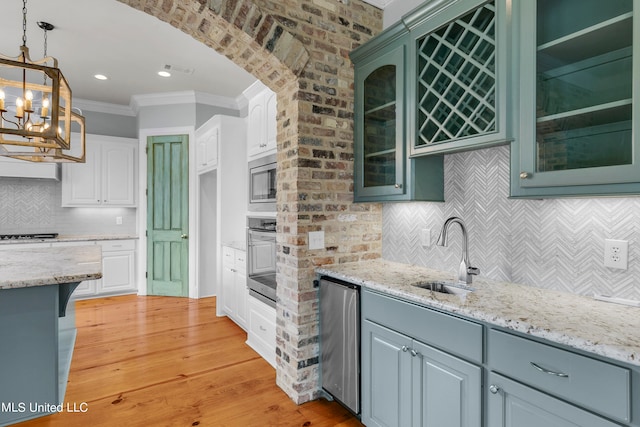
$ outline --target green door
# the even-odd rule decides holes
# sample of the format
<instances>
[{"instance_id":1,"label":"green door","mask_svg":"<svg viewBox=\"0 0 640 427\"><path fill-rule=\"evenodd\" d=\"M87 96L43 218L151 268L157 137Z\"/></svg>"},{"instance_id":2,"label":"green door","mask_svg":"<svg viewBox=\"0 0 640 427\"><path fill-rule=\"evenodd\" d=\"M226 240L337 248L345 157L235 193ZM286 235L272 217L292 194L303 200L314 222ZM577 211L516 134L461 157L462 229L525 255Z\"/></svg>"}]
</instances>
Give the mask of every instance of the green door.
<instances>
[{"instance_id":1,"label":"green door","mask_svg":"<svg viewBox=\"0 0 640 427\"><path fill-rule=\"evenodd\" d=\"M188 296L188 135L172 135L148 137L147 172L147 291L148 295Z\"/></svg>"}]
</instances>

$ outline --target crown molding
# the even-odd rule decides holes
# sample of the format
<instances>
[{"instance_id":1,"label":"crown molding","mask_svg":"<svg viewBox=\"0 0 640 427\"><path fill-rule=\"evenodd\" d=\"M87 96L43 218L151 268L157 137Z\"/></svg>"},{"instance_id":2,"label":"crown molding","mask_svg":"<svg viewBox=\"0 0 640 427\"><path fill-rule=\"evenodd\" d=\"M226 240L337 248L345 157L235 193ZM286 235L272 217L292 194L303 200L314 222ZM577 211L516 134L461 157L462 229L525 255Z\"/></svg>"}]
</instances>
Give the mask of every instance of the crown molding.
<instances>
[{"instance_id":1,"label":"crown molding","mask_svg":"<svg viewBox=\"0 0 640 427\"><path fill-rule=\"evenodd\" d=\"M238 104L237 99L193 91L178 91L180 92L157 93L153 94L135 95L131 97L131 109L137 114L140 108L151 106L159 106L177 104L194 104L196 103L234 109L238 109Z\"/></svg>"},{"instance_id":2,"label":"crown molding","mask_svg":"<svg viewBox=\"0 0 640 427\"><path fill-rule=\"evenodd\" d=\"M131 107L131 106L107 103L83 99L75 98L72 101L72 107L79 109L82 111L90 111L94 112L126 116L136 116L136 112Z\"/></svg>"}]
</instances>

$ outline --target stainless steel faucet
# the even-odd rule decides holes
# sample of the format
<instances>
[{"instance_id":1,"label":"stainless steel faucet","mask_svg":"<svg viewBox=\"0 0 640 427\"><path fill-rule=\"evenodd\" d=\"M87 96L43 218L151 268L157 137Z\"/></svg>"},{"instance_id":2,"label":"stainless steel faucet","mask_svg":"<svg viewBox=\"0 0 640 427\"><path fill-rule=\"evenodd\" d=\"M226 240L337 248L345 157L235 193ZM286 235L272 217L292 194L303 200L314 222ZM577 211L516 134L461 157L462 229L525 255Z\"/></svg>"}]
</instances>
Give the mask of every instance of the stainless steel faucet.
<instances>
[{"instance_id":1,"label":"stainless steel faucet","mask_svg":"<svg viewBox=\"0 0 640 427\"><path fill-rule=\"evenodd\" d=\"M480 271L478 268L470 266L468 248L468 237L465 225L462 219L458 217L450 217L444 223L438 239L436 243L439 246L447 246L447 234L449 226L453 223L459 224L461 228L463 237L462 250L462 259L459 267L458 276L458 280L460 283L469 284L472 282L472 275L479 275Z\"/></svg>"}]
</instances>

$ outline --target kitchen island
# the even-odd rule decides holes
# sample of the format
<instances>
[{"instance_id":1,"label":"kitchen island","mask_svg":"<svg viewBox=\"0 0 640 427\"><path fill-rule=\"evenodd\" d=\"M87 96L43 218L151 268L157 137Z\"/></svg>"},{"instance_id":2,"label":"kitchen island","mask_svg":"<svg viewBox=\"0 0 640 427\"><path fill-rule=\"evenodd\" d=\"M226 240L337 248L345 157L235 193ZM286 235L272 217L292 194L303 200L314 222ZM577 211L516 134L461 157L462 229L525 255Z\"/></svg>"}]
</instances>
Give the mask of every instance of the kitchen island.
<instances>
[{"instance_id":1,"label":"kitchen island","mask_svg":"<svg viewBox=\"0 0 640 427\"><path fill-rule=\"evenodd\" d=\"M78 284L85 280L99 279L102 275L101 247L70 247L20 249L2 252L0 259L0 352L0 427L55 412L64 409L63 402L76 333L73 305L67 306L70 296Z\"/></svg>"}]
</instances>

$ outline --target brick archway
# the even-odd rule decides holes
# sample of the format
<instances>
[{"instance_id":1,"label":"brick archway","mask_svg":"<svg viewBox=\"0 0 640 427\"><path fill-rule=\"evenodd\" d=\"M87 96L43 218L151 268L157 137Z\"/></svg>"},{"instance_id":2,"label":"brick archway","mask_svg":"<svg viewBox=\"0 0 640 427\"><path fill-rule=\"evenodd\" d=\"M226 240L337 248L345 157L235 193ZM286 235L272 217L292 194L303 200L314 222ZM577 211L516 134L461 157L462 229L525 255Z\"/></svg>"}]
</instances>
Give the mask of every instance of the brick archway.
<instances>
[{"instance_id":1,"label":"brick archway","mask_svg":"<svg viewBox=\"0 0 640 427\"><path fill-rule=\"evenodd\" d=\"M278 266L277 349L277 384L298 404L318 397L318 332L317 293L313 286L314 268L320 265L381 257L382 209L380 205L353 204L353 70L347 53L382 29L382 12L361 0L320 1L312 0L117 0L166 22L222 54L252 74L277 93L278 206ZM323 250L309 250L307 245L308 231L324 230L326 246Z\"/></svg>"}]
</instances>

